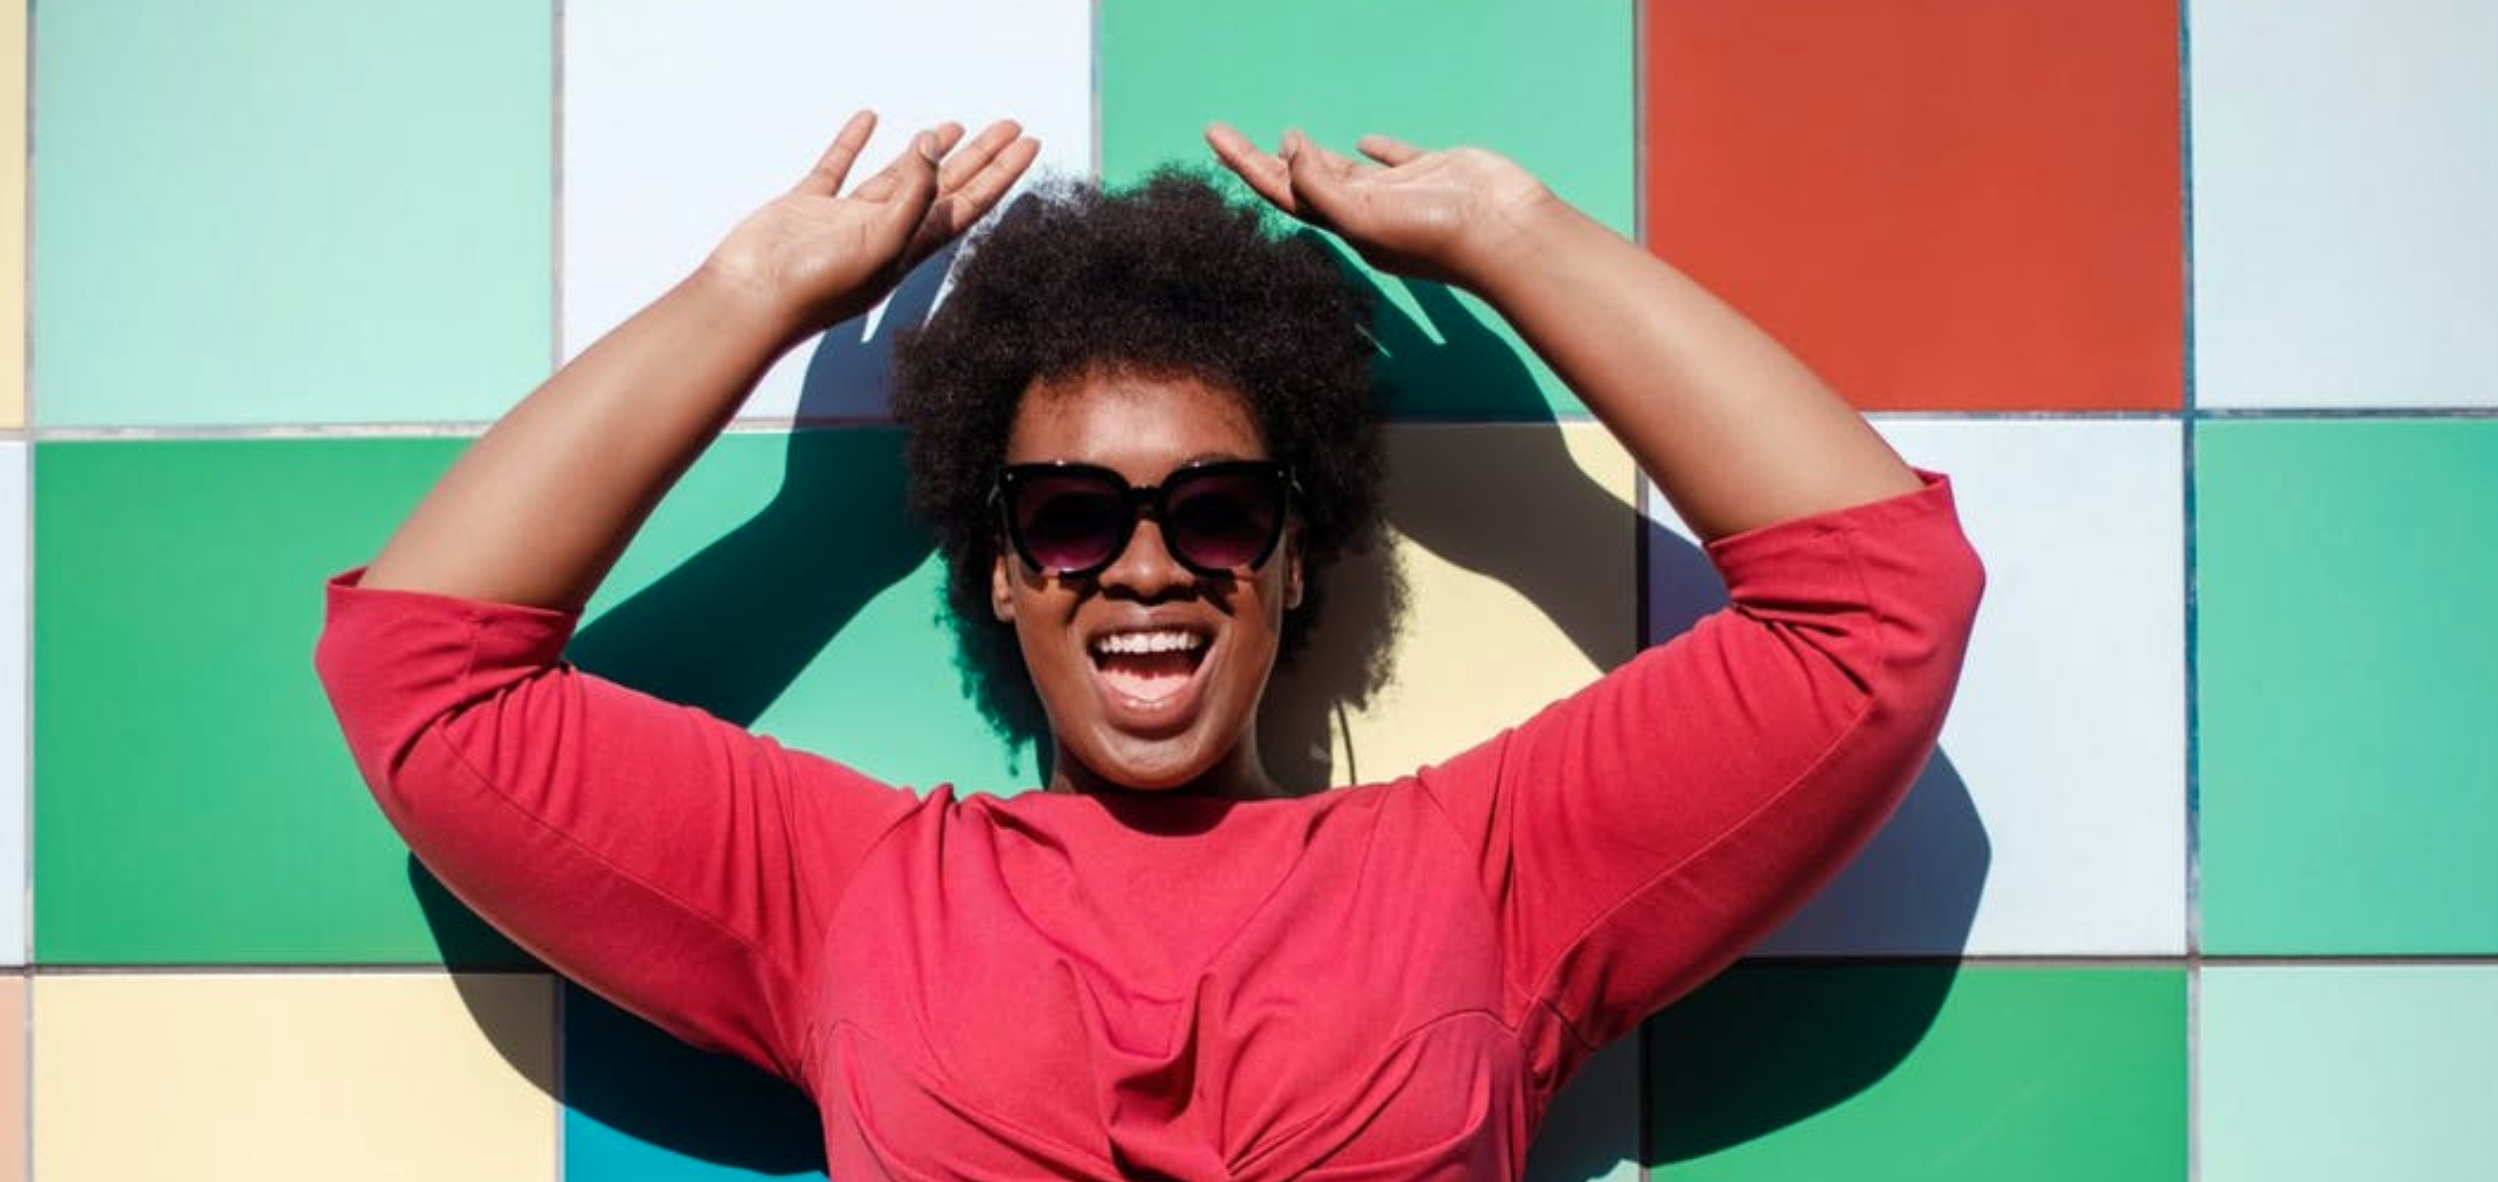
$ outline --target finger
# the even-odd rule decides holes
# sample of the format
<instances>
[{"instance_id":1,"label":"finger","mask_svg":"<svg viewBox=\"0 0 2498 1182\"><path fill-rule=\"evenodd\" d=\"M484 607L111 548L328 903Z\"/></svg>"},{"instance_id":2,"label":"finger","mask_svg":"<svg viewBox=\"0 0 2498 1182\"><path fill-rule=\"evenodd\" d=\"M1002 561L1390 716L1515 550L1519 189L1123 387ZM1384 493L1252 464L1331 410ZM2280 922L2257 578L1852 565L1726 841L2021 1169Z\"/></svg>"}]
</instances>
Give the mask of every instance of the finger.
<instances>
[{"instance_id":1,"label":"finger","mask_svg":"<svg viewBox=\"0 0 2498 1182\"><path fill-rule=\"evenodd\" d=\"M1001 149L1014 142L1021 134L1021 126L1013 120L1001 120L991 124L947 156L939 172L938 186L941 194L955 191L987 167Z\"/></svg>"},{"instance_id":2,"label":"finger","mask_svg":"<svg viewBox=\"0 0 2498 1182\"><path fill-rule=\"evenodd\" d=\"M848 119L816 163L793 188L793 192L829 197L837 195L857 157L872 135L878 118L872 110L860 110Z\"/></svg>"},{"instance_id":3,"label":"finger","mask_svg":"<svg viewBox=\"0 0 2498 1182\"><path fill-rule=\"evenodd\" d=\"M1036 139L1020 136L995 151L980 170L962 181L952 192L941 194L926 213L908 251L914 262L934 254L971 227L1001 200L1037 157L1040 146Z\"/></svg>"},{"instance_id":4,"label":"finger","mask_svg":"<svg viewBox=\"0 0 2498 1182\"><path fill-rule=\"evenodd\" d=\"M1248 137L1229 125L1218 121L1208 125L1204 134L1219 162L1249 185L1259 196L1288 213L1297 213L1297 202L1293 196L1288 167L1282 158L1260 150Z\"/></svg>"},{"instance_id":5,"label":"finger","mask_svg":"<svg viewBox=\"0 0 2498 1182\"><path fill-rule=\"evenodd\" d=\"M1358 140L1356 146L1359 151L1372 159L1393 167L1409 162L1426 154L1426 150L1410 143L1389 136L1378 134L1366 134Z\"/></svg>"},{"instance_id":6,"label":"finger","mask_svg":"<svg viewBox=\"0 0 2498 1182\"><path fill-rule=\"evenodd\" d=\"M876 203L892 201L905 194L906 190L925 189L925 200L934 200L938 168L948 144L944 126L921 132L879 172L860 184L850 195L854 200ZM913 211L913 222L924 210L925 202L914 198L921 207ZM954 137L959 138L960 128L954 127Z\"/></svg>"}]
</instances>

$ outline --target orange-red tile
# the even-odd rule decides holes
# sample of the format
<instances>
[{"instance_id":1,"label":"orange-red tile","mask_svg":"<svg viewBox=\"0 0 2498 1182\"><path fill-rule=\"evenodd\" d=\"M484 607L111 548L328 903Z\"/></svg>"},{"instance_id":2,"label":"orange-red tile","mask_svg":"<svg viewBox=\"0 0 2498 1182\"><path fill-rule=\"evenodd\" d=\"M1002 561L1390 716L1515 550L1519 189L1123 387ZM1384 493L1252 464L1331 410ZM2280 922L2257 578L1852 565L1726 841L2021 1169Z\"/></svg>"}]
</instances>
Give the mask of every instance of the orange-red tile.
<instances>
[{"instance_id":1,"label":"orange-red tile","mask_svg":"<svg viewBox=\"0 0 2498 1182\"><path fill-rule=\"evenodd\" d=\"M1839 5L1818 0L1651 0L1645 26L1645 207L1650 245L1766 325L1866 409L2176 409L2182 402L2183 221L2178 13L2175 0L1857 0Z\"/></svg>"}]
</instances>

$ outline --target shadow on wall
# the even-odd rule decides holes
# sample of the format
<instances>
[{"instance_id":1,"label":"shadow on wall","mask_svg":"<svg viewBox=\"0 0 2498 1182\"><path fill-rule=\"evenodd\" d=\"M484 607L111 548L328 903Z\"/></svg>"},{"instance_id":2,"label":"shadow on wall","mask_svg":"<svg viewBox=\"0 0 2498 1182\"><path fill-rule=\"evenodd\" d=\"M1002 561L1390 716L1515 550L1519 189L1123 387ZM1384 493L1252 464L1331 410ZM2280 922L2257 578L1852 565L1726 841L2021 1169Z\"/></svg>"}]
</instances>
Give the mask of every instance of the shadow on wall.
<instances>
[{"instance_id":1,"label":"shadow on wall","mask_svg":"<svg viewBox=\"0 0 2498 1182\"><path fill-rule=\"evenodd\" d=\"M897 448L862 431L792 431L780 490L756 515L581 631L568 653L582 668L751 725L867 603L926 559L931 542L908 518ZM1763 1135L1827 1109L1877 1081L1908 1054L1931 1025L1956 970L1950 962L1888 974L1876 989L1810 972L1741 971L1708 985L1644 1032L1651 1120L1639 1137L1640 1056L1627 1044L1603 1054L1558 1098L1532 1162L1532 1176L1549 1182L1605 1177L1626 1160L1680 1161ZM674 1155L770 1175L822 1170L821 1133L813 1108L795 1089L739 1062L694 1050L569 986L563 1018L563 1102L579 1116ZM1635 621L1591 615L1568 587L1573 567L1524 555L1503 489L1534 486L1583 519L1639 520L1631 506L1586 476L1557 430L1530 432L1500 455L1504 471L1400 471L1395 530L1453 563L1504 583L1551 613L1559 630L1592 661L1610 663ZM1948 959L1964 946L1988 860L1986 837L1964 784L1939 754L1895 820L1817 909L1836 908L1824 937L1844 941L1875 932ZM1329 614L1306 654L1280 677L1261 722L1268 763L1286 783L1309 786L1408 769L1333 766L1336 724L1385 685L1404 604L1403 582L1391 551L1381 546L1331 571ZM1423 392L1463 389L1469 416L1522 424L1554 423L1532 374L1513 349L1440 286L1409 284L1421 322L1378 293L1381 374L1392 418L1415 421ZM893 299L872 337L855 323L827 336L809 367L800 417L847 420L874 414L893 335L933 306L943 267L921 269ZM1725 601L1721 583L1692 544L1648 526L1650 636L1670 636ZM519 960L411 860L410 874L438 942L457 964ZM484 1031L517 1064L525 1032L490 1028ZM1036 750L1044 735L1008 732Z\"/></svg>"}]
</instances>

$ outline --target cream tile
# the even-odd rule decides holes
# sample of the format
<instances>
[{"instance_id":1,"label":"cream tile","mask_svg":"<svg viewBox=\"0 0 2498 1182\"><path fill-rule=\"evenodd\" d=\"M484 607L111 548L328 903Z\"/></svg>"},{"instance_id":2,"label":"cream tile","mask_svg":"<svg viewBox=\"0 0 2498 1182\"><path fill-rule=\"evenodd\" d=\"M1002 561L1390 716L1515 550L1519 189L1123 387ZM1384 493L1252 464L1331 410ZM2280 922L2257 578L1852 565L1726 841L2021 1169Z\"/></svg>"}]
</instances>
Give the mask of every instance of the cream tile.
<instances>
[{"instance_id":1,"label":"cream tile","mask_svg":"<svg viewBox=\"0 0 2498 1182\"><path fill-rule=\"evenodd\" d=\"M643 1L569 7L564 17L563 104L562 349L571 356L689 272L738 219L803 175L847 114L862 107L879 111L883 125L867 156L878 161L904 144L910 131L949 118L975 128L993 118L1016 117L1044 143L1040 167L1079 175L1092 172L1091 23L1088 5L979 0L886 4L751 0L734 4L689 5ZM882 417L885 340L881 331L861 349L856 327L833 335L805 413L829 417ZM793 415L820 349L814 341L800 346L766 377L745 414L767 418Z\"/></svg>"},{"instance_id":2,"label":"cream tile","mask_svg":"<svg viewBox=\"0 0 2498 1182\"><path fill-rule=\"evenodd\" d=\"M26 1058L27 1004L27 979L18 975L0 975L0 1182L22 1182L26 1178L27 1152L28 1073Z\"/></svg>"},{"instance_id":3,"label":"cream tile","mask_svg":"<svg viewBox=\"0 0 2498 1182\"><path fill-rule=\"evenodd\" d=\"M556 1176L552 982L544 976L340 975L56 975L34 983L34 1172L46 1179L192 1178L208 1182L471 1179L546 1182Z\"/></svg>"},{"instance_id":4,"label":"cream tile","mask_svg":"<svg viewBox=\"0 0 2498 1182\"><path fill-rule=\"evenodd\" d=\"M1391 477L1388 505L1393 561L1402 567L1408 606L1393 651L1393 679L1374 693L1361 694L1362 657L1384 618L1388 564L1379 556L1351 561L1332 574L1324 619L1302 660L1281 672L1261 726L1270 761L1288 781L1325 779L1338 784L1391 778L1463 750L1580 687L1636 651L1634 471L1627 455L1599 426L1578 425L1391 426L1387 435Z\"/></svg>"}]
</instances>

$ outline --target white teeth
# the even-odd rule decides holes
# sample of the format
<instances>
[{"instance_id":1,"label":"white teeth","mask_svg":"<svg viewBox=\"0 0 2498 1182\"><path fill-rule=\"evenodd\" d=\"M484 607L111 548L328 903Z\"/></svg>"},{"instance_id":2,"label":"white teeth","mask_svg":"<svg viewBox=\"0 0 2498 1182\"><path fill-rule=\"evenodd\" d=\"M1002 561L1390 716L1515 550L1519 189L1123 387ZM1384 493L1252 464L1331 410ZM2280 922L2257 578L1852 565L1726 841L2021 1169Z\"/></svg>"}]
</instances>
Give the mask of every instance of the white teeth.
<instances>
[{"instance_id":1,"label":"white teeth","mask_svg":"<svg viewBox=\"0 0 2498 1182\"><path fill-rule=\"evenodd\" d=\"M1103 654L1147 654L1192 651L1203 647L1206 639L1194 633L1181 631L1115 632L1096 639L1091 646L1095 652Z\"/></svg>"}]
</instances>

